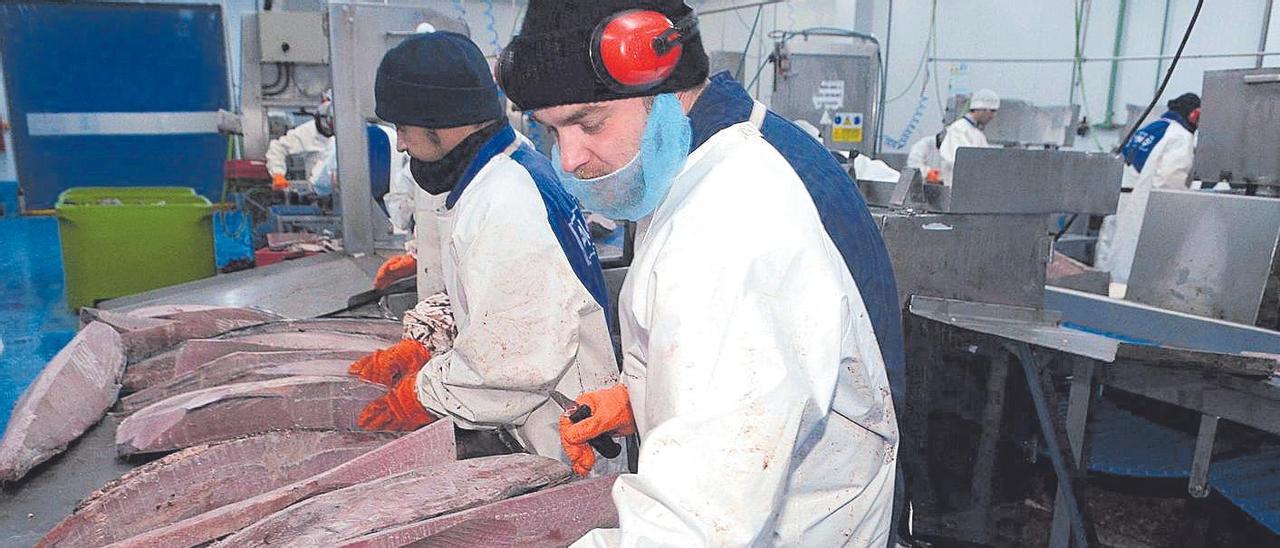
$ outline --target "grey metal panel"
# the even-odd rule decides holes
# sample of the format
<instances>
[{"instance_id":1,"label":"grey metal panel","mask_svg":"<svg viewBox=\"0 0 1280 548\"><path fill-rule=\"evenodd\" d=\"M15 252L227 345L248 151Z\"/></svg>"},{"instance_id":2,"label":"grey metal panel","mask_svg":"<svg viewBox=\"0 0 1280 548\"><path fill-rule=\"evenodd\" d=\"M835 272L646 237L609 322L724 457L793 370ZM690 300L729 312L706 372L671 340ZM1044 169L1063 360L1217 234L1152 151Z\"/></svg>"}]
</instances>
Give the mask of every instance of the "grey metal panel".
<instances>
[{"instance_id":1,"label":"grey metal panel","mask_svg":"<svg viewBox=\"0 0 1280 548\"><path fill-rule=\"evenodd\" d=\"M924 297L913 297L910 304L910 311L914 315L969 330L989 334L1107 362L1114 362L1120 341L1103 336L1057 326L1057 314L1040 310L982 304Z\"/></svg>"},{"instance_id":2,"label":"grey metal panel","mask_svg":"<svg viewBox=\"0 0 1280 548\"><path fill-rule=\"evenodd\" d=\"M1042 215L967 215L921 214L875 210L873 214L881 228L894 268L902 305L910 295L916 295L1035 308L1043 304L1046 267L1051 242Z\"/></svg>"},{"instance_id":3,"label":"grey metal panel","mask_svg":"<svg viewBox=\"0 0 1280 548\"><path fill-rule=\"evenodd\" d=\"M902 152L886 152L882 150L882 151L877 158L883 161L895 170L901 170L905 168L908 157L908 153Z\"/></svg>"},{"instance_id":4,"label":"grey metal panel","mask_svg":"<svg viewBox=\"0 0 1280 548\"><path fill-rule=\"evenodd\" d=\"M368 140L365 128L367 121L375 119L374 83L377 69L385 52L413 34L420 23L428 22L437 30L469 34L465 22L445 16L433 9L392 5L339 2L331 2L329 6L329 35L334 101L334 115L340 197L343 216L343 238L345 251L356 256L372 252L374 245L373 213L368 156Z\"/></svg>"},{"instance_id":5,"label":"grey metal panel","mask_svg":"<svg viewBox=\"0 0 1280 548\"><path fill-rule=\"evenodd\" d=\"M336 252L215 277L102 302L101 307L125 311L146 306L162 304L199 304L229 306L252 306L267 309L291 318L308 318L344 309L350 296L369 290L375 272L383 259L376 255L353 258Z\"/></svg>"},{"instance_id":6,"label":"grey metal panel","mask_svg":"<svg viewBox=\"0 0 1280 548\"><path fill-rule=\"evenodd\" d=\"M325 33L322 13L313 12L263 11L258 15L258 35L262 61L317 64L327 64L329 57L328 39Z\"/></svg>"},{"instance_id":7,"label":"grey metal panel","mask_svg":"<svg viewBox=\"0 0 1280 548\"><path fill-rule=\"evenodd\" d=\"M1126 120L1124 128L1118 132L1116 140L1122 139L1136 124L1140 128L1145 126L1159 118L1164 112L1155 107L1142 121L1137 118L1142 115L1146 108L1146 105L1137 105L1130 103L1126 105Z\"/></svg>"},{"instance_id":8,"label":"grey metal panel","mask_svg":"<svg viewBox=\"0 0 1280 548\"><path fill-rule=\"evenodd\" d=\"M271 135L269 130L268 111L293 112L300 109L315 110L324 91L331 88L329 66L290 64L290 85L271 96L263 96L263 83L274 81L280 70L286 70L283 64L263 62L259 38L258 12L242 15L240 49L241 65L240 113L243 117L243 134L242 149L244 157L260 159L264 157ZM315 30L321 33L322 26Z\"/></svg>"},{"instance_id":9,"label":"grey metal panel","mask_svg":"<svg viewBox=\"0 0 1280 548\"><path fill-rule=\"evenodd\" d=\"M868 205L886 207L892 206L891 202L894 190L897 186L897 183L882 182L876 181L858 180L857 185Z\"/></svg>"},{"instance_id":10,"label":"grey metal panel","mask_svg":"<svg viewBox=\"0 0 1280 548\"><path fill-rule=\"evenodd\" d=\"M136 135L160 135L218 133L219 115L217 111L204 112L91 112L69 113L27 113L28 134L32 136Z\"/></svg>"},{"instance_id":11,"label":"grey metal panel","mask_svg":"<svg viewBox=\"0 0 1280 548\"><path fill-rule=\"evenodd\" d=\"M930 205L931 210L953 213L1048 213L1067 212L1087 214L1110 214L1115 212L1119 197L1123 165L1118 157L1110 154L1074 151L979 148L962 148L957 151L956 166L948 197Z\"/></svg>"},{"instance_id":12,"label":"grey metal panel","mask_svg":"<svg viewBox=\"0 0 1280 548\"><path fill-rule=\"evenodd\" d=\"M1280 184L1280 81L1266 75L1280 76L1280 68L1272 68L1205 71L1203 85L1203 114L1200 121L1195 159L1195 176L1210 181L1225 179L1263 184ZM1246 82L1248 77L1254 77L1255 83Z\"/></svg>"},{"instance_id":13,"label":"grey metal panel","mask_svg":"<svg viewBox=\"0 0 1280 548\"><path fill-rule=\"evenodd\" d=\"M771 99L771 109L789 120L806 120L821 130L826 147L835 150L856 150L870 154L874 147L880 67L879 60L879 47L875 42L857 37L843 37L816 35L803 38L795 38L787 42L790 68L786 76L775 77L775 89ZM862 138L855 142L840 142L833 139L833 122L841 113L861 115ZM824 83L832 85L838 82L842 89L837 100L834 92L823 92Z\"/></svg>"},{"instance_id":14,"label":"grey metal panel","mask_svg":"<svg viewBox=\"0 0 1280 548\"><path fill-rule=\"evenodd\" d=\"M1076 125L1080 108L1078 105L1064 106L1037 106L1028 102L1014 99L1003 99L997 116L983 130L989 142L993 144L1011 144L1023 146L1046 146L1066 147L1074 144Z\"/></svg>"},{"instance_id":15,"label":"grey metal panel","mask_svg":"<svg viewBox=\"0 0 1280 548\"><path fill-rule=\"evenodd\" d=\"M1131 302L1064 288L1048 287L1045 292L1044 308L1062 312L1063 321L1080 327L1129 339L1165 346L1231 354L1246 352L1280 353L1280 332L1162 309L1143 304Z\"/></svg>"},{"instance_id":16,"label":"grey metal panel","mask_svg":"<svg viewBox=\"0 0 1280 548\"><path fill-rule=\"evenodd\" d=\"M1246 324L1255 324L1280 235L1280 200L1193 191L1152 191L1140 233L1125 299L1169 309Z\"/></svg>"}]
</instances>

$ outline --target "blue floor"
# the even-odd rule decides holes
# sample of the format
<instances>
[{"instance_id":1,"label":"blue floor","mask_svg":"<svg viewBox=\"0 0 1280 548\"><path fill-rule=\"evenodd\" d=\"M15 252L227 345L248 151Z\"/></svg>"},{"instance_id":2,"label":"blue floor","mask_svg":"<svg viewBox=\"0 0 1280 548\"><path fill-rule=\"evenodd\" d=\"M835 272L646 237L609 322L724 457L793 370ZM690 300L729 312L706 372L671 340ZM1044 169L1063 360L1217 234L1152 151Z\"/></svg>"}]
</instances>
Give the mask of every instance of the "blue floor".
<instances>
[{"instance_id":1,"label":"blue floor","mask_svg":"<svg viewBox=\"0 0 1280 548\"><path fill-rule=\"evenodd\" d=\"M16 400L49 360L73 337L76 327L76 318L66 307L57 223L56 219L45 217L6 217L0 217L0 345L0 429L5 426Z\"/></svg>"}]
</instances>

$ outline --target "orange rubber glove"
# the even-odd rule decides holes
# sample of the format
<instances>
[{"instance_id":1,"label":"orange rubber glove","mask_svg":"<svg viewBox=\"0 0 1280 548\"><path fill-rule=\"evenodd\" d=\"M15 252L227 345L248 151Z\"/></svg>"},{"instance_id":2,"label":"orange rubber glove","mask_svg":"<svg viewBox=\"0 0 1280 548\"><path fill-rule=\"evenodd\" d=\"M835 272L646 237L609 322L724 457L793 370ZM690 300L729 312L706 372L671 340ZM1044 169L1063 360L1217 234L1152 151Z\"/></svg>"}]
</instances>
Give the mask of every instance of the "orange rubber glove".
<instances>
[{"instance_id":1,"label":"orange rubber glove","mask_svg":"<svg viewBox=\"0 0 1280 548\"><path fill-rule=\"evenodd\" d=\"M410 277L416 274L417 266L416 258L407 254L402 254L391 257L381 265L375 277L373 285L374 289L379 290L384 289L399 280Z\"/></svg>"},{"instance_id":2,"label":"orange rubber glove","mask_svg":"<svg viewBox=\"0 0 1280 548\"><path fill-rule=\"evenodd\" d=\"M932 168L927 171L926 178L926 183L937 184L941 184L940 172L941 171L935 168Z\"/></svg>"},{"instance_id":3,"label":"orange rubber glove","mask_svg":"<svg viewBox=\"0 0 1280 548\"><path fill-rule=\"evenodd\" d=\"M405 339L383 350L377 350L353 363L349 368L348 373L362 379L387 386L393 386L406 375L416 374L431 358L431 353L425 345L415 339Z\"/></svg>"},{"instance_id":4,"label":"orange rubber glove","mask_svg":"<svg viewBox=\"0 0 1280 548\"><path fill-rule=\"evenodd\" d=\"M272 176L272 189L278 191L283 191L288 189L288 183L284 174L276 174Z\"/></svg>"},{"instance_id":5,"label":"orange rubber glove","mask_svg":"<svg viewBox=\"0 0 1280 548\"><path fill-rule=\"evenodd\" d=\"M627 388L620 384L612 387L582 394L576 400L579 404L591 407L591 416L575 424L571 422L566 414L560 417L560 432L562 445L573 466L575 472L581 476L586 476L594 465L595 457L593 449L588 445L588 441L606 433L612 437L626 436L636 433L636 428Z\"/></svg>"},{"instance_id":6,"label":"orange rubber glove","mask_svg":"<svg viewBox=\"0 0 1280 548\"><path fill-rule=\"evenodd\" d=\"M359 427L366 430L387 431L412 431L437 421L437 417L428 411L419 401L416 387L417 375L406 375L385 395L367 405L358 416L357 423Z\"/></svg>"}]
</instances>

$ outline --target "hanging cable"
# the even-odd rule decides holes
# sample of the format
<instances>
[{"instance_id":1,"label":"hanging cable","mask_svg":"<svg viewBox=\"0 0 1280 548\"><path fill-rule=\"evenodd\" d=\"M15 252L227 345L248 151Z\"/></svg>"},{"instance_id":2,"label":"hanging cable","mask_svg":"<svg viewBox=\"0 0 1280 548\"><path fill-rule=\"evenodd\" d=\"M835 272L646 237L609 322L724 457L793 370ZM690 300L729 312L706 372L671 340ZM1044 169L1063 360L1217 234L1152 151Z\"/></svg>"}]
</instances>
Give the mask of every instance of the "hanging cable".
<instances>
[{"instance_id":1,"label":"hanging cable","mask_svg":"<svg viewBox=\"0 0 1280 548\"><path fill-rule=\"evenodd\" d=\"M452 5L454 9L457 13L457 17L465 22L466 16L466 10L463 4L462 0L452 0Z\"/></svg>"},{"instance_id":2,"label":"hanging cable","mask_svg":"<svg viewBox=\"0 0 1280 548\"><path fill-rule=\"evenodd\" d=\"M276 70L275 73L274 81L261 87L265 91L273 90L284 81L284 71L283 66L279 63L272 63Z\"/></svg>"},{"instance_id":3,"label":"hanging cable","mask_svg":"<svg viewBox=\"0 0 1280 548\"><path fill-rule=\"evenodd\" d=\"M895 149L899 149L906 148L924 116L927 110L929 98L926 94L922 93L919 98L916 108L912 116L898 138L896 139L886 136L883 137L884 143Z\"/></svg>"},{"instance_id":4,"label":"hanging cable","mask_svg":"<svg viewBox=\"0 0 1280 548\"><path fill-rule=\"evenodd\" d=\"M1083 70L1083 58L1084 26L1087 21L1086 0L1076 0L1075 11L1075 53L1077 61L1073 67L1073 76L1074 86L1071 91L1069 105L1074 103L1075 91L1078 87L1080 95L1081 111L1084 120L1088 120L1091 116ZM1101 144L1095 132L1088 132L1090 139L1098 151L1105 151L1106 147Z\"/></svg>"},{"instance_id":5,"label":"hanging cable","mask_svg":"<svg viewBox=\"0 0 1280 548\"><path fill-rule=\"evenodd\" d=\"M770 63L775 61L773 54L770 54L759 66L756 71L754 76L750 83L743 89L749 88L756 84L760 77L764 68Z\"/></svg>"},{"instance_id":6,"label":"hanging cable","mask_svg":"<svg viewBox=\"0 0 1280 548\"><path fill-rule=\"evenodd\" d=\"M483 14L486 20L486 29L490 34L490 43L492 50L492 54L496 56L501 48L498 32L496 28L497 21L494 11L494 0L484 0L485 8Z\"/></svg>"},{"instance_id":7,"label":"hanging cable","mask_svg":"<svg viewBox=\"0 0 1280 548\"><path fill-rule=\"evenodd\" d=\"M928 31L928 36L915 70L909 83L904 88L902 92L886 100L886 104L894 102L908 94L912 89L920 75L925 69L929 56L931 44L933 43L934 30L936 23L935 18L931 16Z\"/></svg>"},{"instance_id":8,"label":"hanging cable","mask_svg":"<svg viewBox=\"0 0 1280 548\"><path fill-rule=\"evenodd\" d=\"M1120 146L1127 144L1139 128L1141 121L1147 117L1161 98L1181 57L1203 7L1204 0L1198 0L1196 6L1179 45L1162 82L1149 104L1130 129L1124 139L1120 140Z\"/></svg>"},{"instance_id":9,"label":"hanging cable","mask_svg":"<svg viewBox=\"0 0 1280 548\"><path fill-rule=\"evenodd\" d=\"M939 114L940 118L945 122L945 106L943 102L940 84L941 76L937 64L937 47L938 43L937 36L937 29L936 24L931 26L930 35L930 42L932 50L932 56L933 80L935 91L935 98L938 102ZM938 0L933 0L931 8L931 20L936 21Z\"/></svg>"},{"instance_id":10,"label":"hanging cable","mask_svg":"<svg viewBox=\"0 0 1280 548\"><path fill-rule=\"evenodd\" d=\"M277 88L263 91L263 97L272 97L280 95L287 91L292 84L292 78L293 68L291 63L283 63L284 83Z\"/></svg>"},{"instance_id":11,"label":"hanging cable","mask_svg":"<svg viewBox=\"0 0 1280 548\"><path fill-rule=\"evenodd\" d=\"M735 73L735 78L741 81L745 75L746 58L758 27L764 6L762 5L757 8L757 12L749 32L746 44L744 47L738 68Z\"/></svg>"}]
</instances>

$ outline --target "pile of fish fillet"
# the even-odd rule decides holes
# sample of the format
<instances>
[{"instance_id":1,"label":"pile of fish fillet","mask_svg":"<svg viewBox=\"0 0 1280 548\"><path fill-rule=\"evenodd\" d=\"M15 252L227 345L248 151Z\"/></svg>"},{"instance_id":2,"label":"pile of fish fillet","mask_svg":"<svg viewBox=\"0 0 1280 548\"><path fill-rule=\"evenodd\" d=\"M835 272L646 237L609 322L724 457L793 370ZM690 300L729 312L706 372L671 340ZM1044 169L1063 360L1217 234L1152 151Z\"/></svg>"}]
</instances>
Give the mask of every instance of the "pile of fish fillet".
<instances>
[{"instance_id":1,"label":"pile of fish fillet","mask_svg":"<svg viewBox=\"0 0 1280 548\"><path fill-rule=\"evenodd\" d=\"M616 526L617 516L609 497L614 476L575 481L569 468L556 460L527 453L457 460L453 424L444 419L411 433L367 432L356 427L358 411L388 389L346 374L350 362L399 340L402 330L399 322L357 319L290 320L258 309L197 306L155 306L125 313L84 308L81 329L20 398L0 444L0 482L17 482L38 465L55 456L110 412L122 416L114 439L119 456L138 460L159 456L95 491L41 539L38 546L76 547L307 546L566 546L593 528Z\"/></svg>"}]
</instances>

